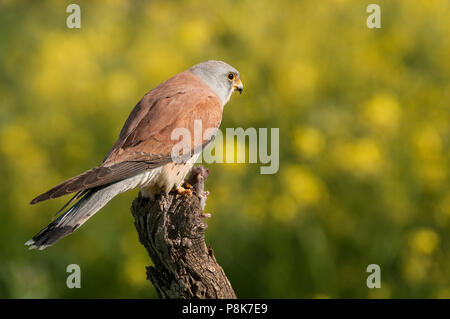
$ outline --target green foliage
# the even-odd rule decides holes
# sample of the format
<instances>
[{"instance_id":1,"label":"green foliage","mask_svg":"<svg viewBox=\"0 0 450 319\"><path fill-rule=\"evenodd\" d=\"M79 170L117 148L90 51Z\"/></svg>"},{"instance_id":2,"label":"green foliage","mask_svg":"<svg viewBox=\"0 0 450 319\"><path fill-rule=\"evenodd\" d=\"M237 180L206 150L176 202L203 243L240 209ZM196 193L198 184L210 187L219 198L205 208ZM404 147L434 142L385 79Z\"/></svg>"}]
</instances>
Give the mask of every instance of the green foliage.
<instances>
[{"instance_id":1,"label":"green foliage","mask_svg":"<svg viewBox=\"0 0 450 319\"><path fill-rule=\"evenodd\" d=\"M211 193L206 209L212 215L206 237L240 297L302 298L317 297L393 298L450 297L450 151L450 24L449 1L380 1L382 29L367 29L366 24L368 1L334 0L319 4L315 1L181 1L81 1L82 29L69 29L65 26L67 1L30 2L20 1L0 1L0 297L28 298L113 297L156 297L155 291L145 279L145 266L151 263L137 237L129 208L136 191L118 196L76 233L43 252L27 251L23 243L47 224L66 198L29 207L28 201L59 182L100 163L115 140L127 115L143 94L162 81L196 63L209 59L222 59L240 70L245 87L243 96L234 96L225 109L222 127L280 127L280 171L274 175L259 175L259 164L211 164L207 188ZM82 272L81 289L67 289L65 267L72 263L80 264ZM373 263L381 265L381 289L366 288L366 266Z\"/></svg>"}]
</instances>

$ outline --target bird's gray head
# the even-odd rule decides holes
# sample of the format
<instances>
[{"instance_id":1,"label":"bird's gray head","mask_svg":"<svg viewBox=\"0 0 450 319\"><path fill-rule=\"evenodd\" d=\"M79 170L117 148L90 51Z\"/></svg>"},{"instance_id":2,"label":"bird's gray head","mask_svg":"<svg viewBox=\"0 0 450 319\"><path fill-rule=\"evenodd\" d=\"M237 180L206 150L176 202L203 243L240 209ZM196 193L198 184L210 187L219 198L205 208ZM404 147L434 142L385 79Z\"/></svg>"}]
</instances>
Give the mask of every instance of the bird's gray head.
<instances>
[{"instance_id":1,"label":"bird's gray head","mask_svg":"<svg viewBox=\"0 0 450 319\"><path fill-rule=\"evenodd\" d=\"M218 95L221 100L223 106L227 103L232 93L236 90L242 93L243 89L243 85L241 81L239 72L233 67L222 61L211 60L195 65L188 69L203 81Z\"/></svg>"}]
</instances>

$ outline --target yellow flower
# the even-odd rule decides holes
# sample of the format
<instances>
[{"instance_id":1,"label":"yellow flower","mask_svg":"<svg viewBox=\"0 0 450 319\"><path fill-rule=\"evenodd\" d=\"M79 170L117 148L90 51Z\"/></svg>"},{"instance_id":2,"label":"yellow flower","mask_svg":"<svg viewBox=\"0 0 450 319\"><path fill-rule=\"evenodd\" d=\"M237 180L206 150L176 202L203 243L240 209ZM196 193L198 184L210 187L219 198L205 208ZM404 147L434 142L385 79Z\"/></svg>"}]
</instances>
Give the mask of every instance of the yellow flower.
<instances>
[{"instance_id":1,"label":"yellow flower","mask_svg":"<svg viewBox=\"0 0 450 319\"><path fill-rule=\"evenodd\" d=\"M293 196L300 205L315 205L325 198L325 191L324 186L321 180L308 170L300 165L292 165L286 169L283 173L283 178L289 193Z\"/></svg>"},{"instance_id":2,"label":"yellow flower","mask_svg":"<svg viewBox=\"0 0 450 319\"><path fill-rule=\"evenodd\" d=\"M427 257L423 256L419 256L415 255L416 256L412 256L405 261L403 265L403 274L406 280L412 283L416 283L421 281L425 279L428 273L430 266L430 261Z\"/></svg>"},{"instance_id":3,"label":"yellow flower","mask_svg":"<svg viewBox=\"0 0 450 319\"><path fill-rule=\"evenodd\" d=\"M334 156L337 163L341 168L357 176L376 175L380 170L382 166L382 160L383 160L380 148L374 139L363 138L353 143L348 143L343 145L339 145L334 152Z\"/></svg>"},{"instance_id":4,"label":"yellow flower","mask_svg":"<svg viewBox=\"0 0 450 319\"><path fill-rule=\"evenodd\" d=\"M394 97L385 94L381 94L374 97L365 104L364 109L364 115L365 119L374 129L378 129L384 132L387 130L394 130L398 125L401 110L397 101Z\"/></svg>"},{"instance_id":5,"label":"yellow flower","mask_svg":"<svg viewBox=\"0 0 450 319\"><path fill-rule=\"evenodd\" d=\"M279 72L280 72L278 77L279 81L277 82L279 91L286 97L291 98L298 96L306 97L304 96L310 95L314 93L317 85L318 79L318 73L314 65L309 63L296 61L296 62L287 64L280 66Z\"/></svg>"},{"instance_id":6,"label":"yellow flower","mask_svg":"<svg viewBox=\"0 0 450 319\"><path fill-rule=\"evenodd\" d=\"M208 42L211 36L210 27L204 20L198 19L193 19L186 22L181 29L180 37L185 45L190 48L194 49L196 48L200 48Z\"/></svg>"},{"instance_id":7,"label":"yellow flower","mask_svg":"<svg viewBox=\"0 0 450 319\"><path fill-rule=\"evenodd\" d=\"M325 139L320 131L313 127L300 127L295 130L294 135L294 142L297 152L301 155L307 158L311 158L315 157L321 153L325 146Z\"/></svg>"},{"instance_id":8,"label":"yellow flower","mask_svg":"<svg viewBox=\"0 0 450 319\"><path fill-rule=\"evenodd\" d=\"M442 144L440 135L434 127L430 125L425 125L421 127L418 127L413 138L413 142L416 148L417 154L422 158L427 158L438 157L442 149Z\"/></svg>"},{"instance_id":9,"label":"yellow flower","mask_svg":"<svg viewBox=\"0 0 450 319\"><path fill-rule=\"evenodd\" d=\"M437 247L439 243L439 235L433 230L429 228L424 228L417 230L411 235L410 240L410 244L413 250L419 253L426 254L431 254Z\"/></svg>"}]
</instances>

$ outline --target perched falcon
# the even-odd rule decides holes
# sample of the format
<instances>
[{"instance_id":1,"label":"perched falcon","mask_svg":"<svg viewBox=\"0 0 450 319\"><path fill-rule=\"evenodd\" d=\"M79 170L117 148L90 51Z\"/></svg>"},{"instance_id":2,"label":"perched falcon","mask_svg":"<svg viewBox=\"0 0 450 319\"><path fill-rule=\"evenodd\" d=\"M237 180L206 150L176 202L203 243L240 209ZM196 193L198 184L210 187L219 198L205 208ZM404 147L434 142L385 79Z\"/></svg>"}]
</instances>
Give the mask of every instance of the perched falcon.
<instances>
[{"instance_id":1,"label":"perched falcon","mask_svg":"<svg viewBox=\"0 0 450 319\"><path fill-rule=\"evenodd\" d=\"M123 192L140 187L142 196L152 196L162 192L167 193L174 188L183 193L181 185L204 147L213 139L221 122L224 105L228 102L233 91L244 91L239 72L225 62L211 60L196 65L174 76L150 91L137 103L125 123L116 142L105 158L102 164L65 181L33 199L31 204L73 193L74 197L62 208L60 212L76 200L72 206L25 244L31 249L37 248L41 250L55 243L61 238L72 233L115 196ZM179 128L186 129L190 133L191 139L173 138L172 132ZM201 138L194 138L195 123L201 123ZM172 152L173 148L181 143L189 152Z\"/></svg>"}]
</instances>

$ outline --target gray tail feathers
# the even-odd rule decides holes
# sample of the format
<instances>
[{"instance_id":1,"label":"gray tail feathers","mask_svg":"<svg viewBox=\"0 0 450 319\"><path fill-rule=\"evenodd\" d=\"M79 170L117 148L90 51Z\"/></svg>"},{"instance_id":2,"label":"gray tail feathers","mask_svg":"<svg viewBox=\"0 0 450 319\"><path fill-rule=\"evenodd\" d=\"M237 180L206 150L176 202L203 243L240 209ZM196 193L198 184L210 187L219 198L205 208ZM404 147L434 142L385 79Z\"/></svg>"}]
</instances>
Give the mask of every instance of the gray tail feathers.
<instances>
[{"instance_id":1,"label":"gray tail feathers","mask_svg":"<svg viewBox=\"0 0 450 319\"><path fill-rule=\"evenodd\" d=\"M114 197L124 190L119 185L114 184L104 187L88 190L85 195L66 211L31 239L25 243L31 249L37 249L42 250L52 245L62 238L72 233L84 223L93 215L103 207Z\"/></svg>"}]
</instances>

